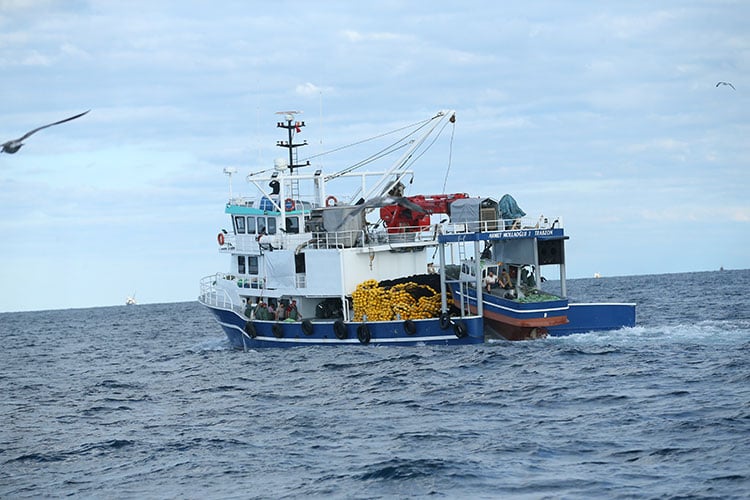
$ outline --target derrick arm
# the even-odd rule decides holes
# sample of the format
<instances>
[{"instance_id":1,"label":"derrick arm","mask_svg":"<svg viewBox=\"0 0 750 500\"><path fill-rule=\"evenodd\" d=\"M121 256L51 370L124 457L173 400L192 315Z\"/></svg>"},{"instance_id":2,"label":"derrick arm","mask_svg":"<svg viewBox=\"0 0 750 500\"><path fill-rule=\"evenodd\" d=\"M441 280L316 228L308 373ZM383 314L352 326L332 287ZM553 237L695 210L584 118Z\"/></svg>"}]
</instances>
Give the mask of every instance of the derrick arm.
<instances>
[{"instance_id":1,"label":"derrick arm","mask_svg":"<svg viewBox=\"0 0 750 500\"><path fill-rule=\"evenodd\" d=\"M419 213L401 205L391 205L380 208L380 217L384 222L390 232L395 232L400 230L409 232L424 230L430 226L430 214L450 214L450 204L457 199L468 198L468 194L464 193L452 193L454 194L423 195L419 195L407 197L406 199L424 209L425 213Z\"/></svg>"}]
</instances>

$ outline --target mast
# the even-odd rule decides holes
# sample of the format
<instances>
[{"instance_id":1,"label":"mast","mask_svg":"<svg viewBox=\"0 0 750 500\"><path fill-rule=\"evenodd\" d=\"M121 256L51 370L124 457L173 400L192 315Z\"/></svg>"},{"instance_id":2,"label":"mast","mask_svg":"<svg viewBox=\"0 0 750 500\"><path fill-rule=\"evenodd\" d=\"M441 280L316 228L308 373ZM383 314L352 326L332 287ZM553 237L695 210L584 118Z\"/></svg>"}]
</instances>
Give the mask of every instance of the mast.
<instances>
[{"instance_id":1,"label":"mast","mask_svg":"<svg viewBox=\"0 0 750 500\"><path fill-rule=\"evenodd\" d=\"M285 148L288 150L288 162L287 166L292 174L294 173L294 169L310 165L310 161L300 164L295 164L296 148L307 145L308 144L306 140L301 143L293 143L293 130L298 133L302 130L300 129L305 126L305 121L295 121L295 114L302 113L299 111L283 111L276 114L283 114L286 122L277 122L277 127L287 129L288 139L287 141L277 141L277 146Z\"/></svg>"}]
</instances>

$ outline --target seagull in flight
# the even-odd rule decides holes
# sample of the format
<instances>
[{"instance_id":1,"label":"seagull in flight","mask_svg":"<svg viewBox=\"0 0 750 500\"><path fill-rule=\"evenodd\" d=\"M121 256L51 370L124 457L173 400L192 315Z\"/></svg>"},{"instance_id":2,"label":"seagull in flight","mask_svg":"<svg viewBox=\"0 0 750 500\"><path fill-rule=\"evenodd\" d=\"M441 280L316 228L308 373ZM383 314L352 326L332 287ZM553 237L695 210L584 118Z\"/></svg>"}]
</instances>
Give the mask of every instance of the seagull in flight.
<instances>
[{"instance_id":1,"label":"seagull in flight","mask_svg":"<svg viewBox=\"0 0 750 500\"><path fill-rule=\"evenodd\" d=\"M25 144L22 142L33 134L43 129L66 122L73 120L87 114L90 110L65 119L56 122L41 126L30 131L18 139L10 140L2 144L0 151L9 154L14 154Z\"/></svg>"},{"instance_id":2,"label":"seagull in flight","mask_svg":"<svg viewBox=\"0 0 750 500\"><path fill-rule=\"evenodd\" d=\"M716 84L717 89L720 85L726 85L730 86L733 90L736 90L732 83L728 82L725 82L721 81Z\"/></svg>"}]
</instances>

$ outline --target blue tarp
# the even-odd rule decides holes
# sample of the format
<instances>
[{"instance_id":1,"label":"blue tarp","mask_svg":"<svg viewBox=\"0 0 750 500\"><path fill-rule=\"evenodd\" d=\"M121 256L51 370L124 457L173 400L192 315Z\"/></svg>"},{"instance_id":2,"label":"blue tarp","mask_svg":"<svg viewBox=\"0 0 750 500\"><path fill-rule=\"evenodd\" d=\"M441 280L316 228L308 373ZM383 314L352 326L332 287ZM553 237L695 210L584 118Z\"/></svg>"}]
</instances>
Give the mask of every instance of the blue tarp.
<instances>
[{"instance_id":1,"label":"blue tarp","mask_svg":"<svg viewBox=\"0 0 750 500\"><path fill-rule=\"evenodd\" d=\"M518 206L518 205L515 199L509 194L504 194L500 200L498 205L498 209L500 213L502 219L517 219L521 218L527 214Z\"/></svg>"}]
</instances>

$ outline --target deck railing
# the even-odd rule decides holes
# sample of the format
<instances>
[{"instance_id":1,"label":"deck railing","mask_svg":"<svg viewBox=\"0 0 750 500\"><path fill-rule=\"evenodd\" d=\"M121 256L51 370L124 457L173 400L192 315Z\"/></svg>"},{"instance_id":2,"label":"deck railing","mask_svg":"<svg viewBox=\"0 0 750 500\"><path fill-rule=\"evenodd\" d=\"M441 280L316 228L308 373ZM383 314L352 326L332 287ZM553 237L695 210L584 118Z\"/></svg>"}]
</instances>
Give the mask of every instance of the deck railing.
<instances>
[{"instance_id":1,"label":"deck railing","mask_svg":"<svg viewBox=\"0 0 750 500\"><path fill-rule=\"evenodd\" d=\"M503 219L455 222L449 222L442 225L441 230L443 234L458 234L480 232L509 231L528 229L543 229L562 228L562 217L554 217L554 218L542 216L538 218Z\"/></svg>"},{"instance_id":2,"label":"deck railing","mask_svg":"<svg viewBox=\"0 0 750 500\"><path fill-rule=\"evenodd\" d=\"M240 235L228 234L224 236L225 243L220 248L220 252L229 253L236 251L245 252L258 251L259 245L261 249L268 247L294 249L301 245L306 245L312 248L321 249L364 247L381 244L401 245L405 246L414 245L436 244L437 234L458 234L480 232L507 231L527 229L546 229L562 227L562 218L542 216L538 218L501 219L438 223L427 226L414 226L382 229L368 232L360 230L290 234L278 233L274 235L265 235L259 240L256 235Z\"/></svg>"},{"instance_id":3,"label":"deck railing","mask_svg":"<svg viewBox=\"0 0 750 500\"><path fill-rule=\"evenodd\" d=\"M202 303L219 308L235 310L235 305L230 295L223 289L216 286L217 282L225 278L227 276L222 273L216 273L218 274L206 276L200 280L200 292L199 299Z\"/></svg>"}]
</instances>

